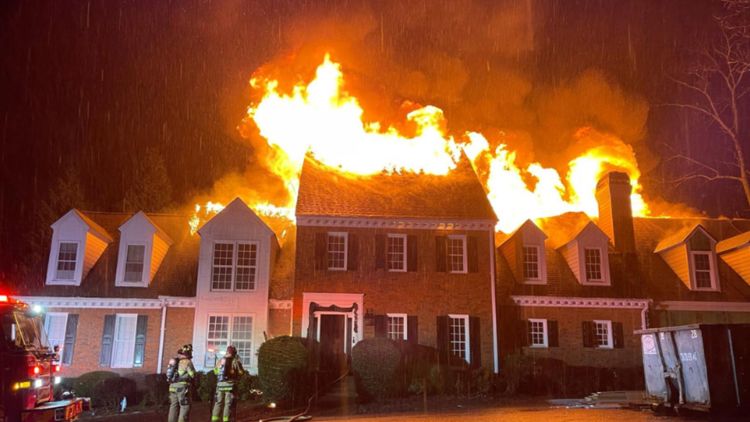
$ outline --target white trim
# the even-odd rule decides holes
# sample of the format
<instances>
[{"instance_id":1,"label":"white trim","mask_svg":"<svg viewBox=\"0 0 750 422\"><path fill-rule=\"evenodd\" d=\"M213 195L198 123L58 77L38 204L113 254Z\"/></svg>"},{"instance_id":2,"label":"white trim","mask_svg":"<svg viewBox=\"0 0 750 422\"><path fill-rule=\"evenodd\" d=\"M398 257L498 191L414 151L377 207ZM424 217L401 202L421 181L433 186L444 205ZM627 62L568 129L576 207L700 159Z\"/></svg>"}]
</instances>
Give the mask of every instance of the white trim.
<instances>
[{"instance_id":1,"label":"white trim","mask_svg":"<svg viewBox=\"0 0 750 422\"><path fill-rule=\"evenodd\" d=\"M467 239L467 235L448 235L446 243L446 265L448 268L448 273L455 274L464 274L468 273ZM453 271L452 264L450 258L450 247L447 241L460 239L462 242L462 259L463 257L462 270L460 271Z\"/></svg>"},{"instance_id":2,"label":"white trim","mask_svg":"<svg viewBox=\"0 0 750 422\"><path fill-rule=\"evenodd\" d=\"M689 274L691 285L691 290L696 291L706 291L711 292L720 290L718 280L716 257L716 255L713 251L697 250L688 250L689 266ZM704 255L708 257L711 287L697 287L697 281L695 263L695 255Z\"/></svg>"},{"instance_id":3,"label":"white trim","mask_svg":"<svg viewBox=\"0 0 750 422\"><path fill-rule=\"evenodd\" d=\"M138 314L132 313L116 313L115 325L112 342L112 354L110 360L110 368L122 369L125 368L134 368L134 359L135 346L137 331L137 324ZM118 335L120 332L122 321L127 319L133 320L131 333L128 343L121 344L118 349ZM118 364L115 359L118 350L124 350L126 359Z\"/></svg>"},{"instance_id":4,"label":"white trim","mask_svg":"<svg viewBox=\"0 0 750 422\"><path fill-rule=\"evenodd\" d=\"M60 346L61 353L62 355L62 348L64 347L67 327L68 312L46 312L45 315L43 328L45 332L45 336L47 344L51 349L56 345ZM50 317L63 317L64 319L62 331L62 338L56 340L59 340L59 343L53 344L49 334L50 334L50 326L49 328L50 321Z\"/></svg>"},{"instance_id":5,"label":"white trim","mask_svg":"<svg viewBox=\"0 0 750 422\"><path fill-rule=\"evenodd\" d=\"M448 328L449 336L448 341L449 343L450 353L452 353L452 342L450 338L450 333L451 319L460 319L464 320L465 336L464 340L465 344L465 352L466 356L465 359L468 364L471 364L471 357L470 320L469 315L465 314L448 314Z\"/></svg>"},{"instance_id":6,"label":"white trim","mask_svg":"<svg viewBox=\"0 0 750 422\"><path fill-rule=\"evenodd\" d=\"M315 216L297 216L297 226L324 227L341 227L352 228L361 227L391 229L410 229L433 230L493 230L497 221L487 220L455 219L420 219L398 218L367 218L345 217Z\"/></svg>"},{"instance_id":7,"label":"white trim","mask_svg":"<svg viewBox=\"0 0 750 422\"><path fill-rule=\"evenodd\" d=\"M163 306L189 308L195 308L196 299L192 297L159 296L158 299L118 298L76 297L32 296L18 296L17 298L22 301L34 305L39 305L46 308L96 308L119 309L158 309Z\"/></svg>"},{"instance_id":8,"label":"white trim","mask_svg":"<svg viewBox=\"0 0 750 422\"><path fill-rule=\"evenodd\" d=\"M593 320L594 326L595 336L595 340L597 344L594 348L603 349L613 349L614 347L612 327L612 320ZM598 340L598 336L596 332L597 328L597 325L606 325L607 329L607 339L608 343L606 345L602 345L598 344Z\"/></svg>"},{"instance_id":9,"label":"white trim","mask_svg":"<svg viewBox=\"0 0 750 422\"><path fill-rule=\"evenodd\" d=\"M226 240L214 239L211 245L211 249L209 275L209 292L225 293L228 292L256 292L258 285L258 272L260 265L260 259L261 251L260 242L253 240ZM253 288L249 289L236 289L237 277L239 245L255 245L255 253L256 263L254 268L253 284ZM231 267L230 288L226 289L218 289L214 288L214 280L213 280L215 265L216 244L222 244L226 245L230 244L233 246L232 253L231 262L230 266L224 265L219 266L223 268Z\"/></svg>"},{"instance_id":10,"label":"white trim","mask_svg":"<svg viewBox=\"0 0 750 422\"><path fill-rule=\"evenodd\" d=\"M249 338L240 341L250 341L250 351L249 362L244 366L253 367L257 366L256 358L257 350L259 346L256 342L255 338L257 319L255 313L239 312L224 312L218 310L215 312L210 312L206 314L205 333L203 340L205 349L204 360L202 364L204 367L209 351L208 346L209 338L208 334L210 329L210 321L211 317L228 317L227 338L227 346L232 345L238 340L233 338L234 330L234 319L237 317L247 317L251 318L251 329ZM221 351L215 351L216 357L223 356L226 350ZM209 370L214 368L208 368Z\"/></svg>"},{"instance_id":11,"label":"white trim","mask_svg":"<svg viewBox=\"0 0 750 422\"><path fill-rule=\"evenodd\" d=\"M523 284L536 285L547 285L546 267L543 256L544 252L544 248L542 246L534 244L522 244L521 255L522 268ZM525 265L526 265L524 248L534 248L537 252L537 268L538 278L525 278Z\"/></svg>"},{"instance_id":12,"label":"white trim","mask_svg":"<svg viewBox=\"0 0 750 422\"><path fill-rule=\"evenodd\" d=\"M641 329L648 329L648 311L653 301L652 299L618 298L593 298L571 297L545 296L511 296L511 298L517 306L526 307L544 307L567 308L598 308L621 309L639 309L641 312Z\"/></svg>"},{"instance_id":13,"label":"white trim","mask_svg":"<svg viewBox=\"0 0 750 422\"><path fill-rule=\"evenodd\" d=\"M610 284L609 278L607 272L605 272L605 265L608 264L605 260L605 252L602 247L592 246L583 246L582 248L581 273L582 277L581 284L583 285L598 286L609 286ZM587 269L586 252L590 250L599 252L599 272L602 278L598 279L589 279Z\"/></svg>"},{"instance_id":14,"label":"white trim","mask_svg":"<svg viewBox=\"0 0 750 422\"><path fill-rule=\"evenodd\" d=\"M496 275L495 262L496 260L495 255L496 249L495 242L494 229L488 232L490 248L489 249L490 275L491 306L493 337L493 355L494 373L498 374L500 369L499 364L498 337L498 330L497 323L498 325L496 299Z\"/></svg>"},{"instance_id":15,"label":"white trim","mask_svg":"<svg viewBox=\"0 0 750 422\"><path fill-rule=\"evenodd\" d=\"M80 286L82 277L84 261L83 256L85 253L85 243L78 240L67 240L61 239L56 241L53 250L54 254L52 256L52 267L49 272L46 282L47 285L57 285ZM72 279L58 279L57 274L59 262L59 252L61 243L71 243L76 244L76 259L74 271Z\"/></svg>"},{"instance_id":16,"label":"white trim","mask_svg":"<svg viewBox=\"0 0 750 422\"><path fill-rule=\"evenodd\" d=\"M408 340L408 315L405 313L386 313L386 318L401 318L403 321L403 340ZM389 327L390 321L386 321L386 336L390 339L390 331Z\"/></svg>"},{"instance_id":17,"label":"white trim","mask_svg":"<svg viewBox=\"0 0 750 422\"><path fill-rule=\"evenodd\" d=\"M161 306L161 316L160 327L159 340L158 355L156 373L161 374L162 363L164 350L164 343L166 322L166 318L167 306Z\"/></svg>"},{"instance_id":18,"label":"white trim","mask_svg":"<svg viewBox=\"0 0 750 422\"><path fill-rule=\"evenodd\" d=\"M292 300L269 299L269 309L292 309Z\"/></svg>"},{"instance_id":19,"label":"white trim","mask_svg":"<svg viewBox=\"0 0 750 422\"><path fill-rule=\"evenodd\" d=\"M125 243L121 241L119 246L116 272L115 285L117 287L138 287L143 288L148 287L150 280L150 269L152 250L152 242L142 241L137 241ZM143 256L141 276L140 281L126 281L125 276L127 261L128 250L130 246L143 246Z\"/></svg>"},{"instance_id":20,"label":"white trim","mask_svg":"<svg viewBox=\"0 0 750 422\"><path fill-rule=\"evenodd\" d=\"M406 234L388 233L386 237L385 254L385 264L387 272L407 272L408 262L408 244L407 246L408 239ZM402 255L403 269L388 269L389 262L388 239L395 238L403 239L403 251Z\"/></svg>"},{"instance_id":21,"label":"white trim","mask_svg":"<svg viewBox=\"0 0 750 422\"><path fill-rule=\"evenodd\" d=\"M329 271L348 271L348 249L349 245L348 240L348 232L326 232L326 269ZM329 264L328 256L331 251L329 250L330 242L331 237L344 237L344 245L343 250L344 254L343 259L343 267L331 267Z\"/></svg>"},{"instance_id":22,"label":"white trim","mask_svg":"<svg viewBox=\"0 0 750 422\"><path fill-rule=\"evenodd\" d=\"M346 308L352 306L353 303L357 303L358 307L356 324L358 328L357 332L352 333L352 345L363 339L364 321L364 311L363 300L364 294L348 293L331 293L303 292L302 301L302 317L301 336L306 338L310 322L309 315L310 303L314 302L321 306L329 306L334 305Z\"/></svg>"},{"instance_id":23,"label":"white trim","mask_svg":"<svg viewBox=\"0 0 750 422\"><path fill-rule=\"evenodd\" d=\"M529 318L529 328L531 328L531 323L535 322L542 323L542 330L543 340L542 344L533 344L530 340L528 347L533 348L549 348L549 338L548 323L547 319L533 318ZM531 339L533 339L533 336L531 336L531 332L526 332L527 336Z\"/></svg>"},{"instance_id":24,"label":"white trim","mask_svg":"<svg viewBox=\"0 0 750 422\"><path fill-rule=\"evenodd\" d=\"M729 302L707 301L660 301L662 302L657 302L654 308L657 310L678 311L702 311L725 312L750 312L750 302Z\"/></svg>"}]
</instances>

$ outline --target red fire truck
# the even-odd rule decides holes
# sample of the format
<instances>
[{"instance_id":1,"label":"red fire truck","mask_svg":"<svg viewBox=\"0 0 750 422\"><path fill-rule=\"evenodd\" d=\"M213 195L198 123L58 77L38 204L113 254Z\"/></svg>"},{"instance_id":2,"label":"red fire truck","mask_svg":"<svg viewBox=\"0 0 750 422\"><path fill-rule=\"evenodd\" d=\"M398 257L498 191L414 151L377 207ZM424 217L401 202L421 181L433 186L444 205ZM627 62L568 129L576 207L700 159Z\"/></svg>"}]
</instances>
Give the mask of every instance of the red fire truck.
<instances>
[{"instance_id":1,"label":"red fire truck","mask_svg":"<svg viewBox=\"0 0 750 422\"><path fill-rule=\"evenodd\" d=\"M0 294L0 337L2 341L0 350L0 422L39 422L76 420L88 403L87 399L71 398L55 401L54 396L54 387L60 380L60 365L56 346L51 348L46 343L46 336L43 329L41 313L29 306L6 295Z\"/></svg>"}]
</instances>

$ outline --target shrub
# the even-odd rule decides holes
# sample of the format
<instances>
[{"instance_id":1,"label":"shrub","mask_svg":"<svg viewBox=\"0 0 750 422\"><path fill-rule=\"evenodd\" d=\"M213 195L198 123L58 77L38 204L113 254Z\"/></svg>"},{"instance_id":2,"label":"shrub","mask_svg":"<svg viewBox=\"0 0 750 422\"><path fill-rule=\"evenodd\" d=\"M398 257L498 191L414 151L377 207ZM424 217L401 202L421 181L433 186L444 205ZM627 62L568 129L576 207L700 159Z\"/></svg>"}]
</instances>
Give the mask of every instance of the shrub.
<instances>
[{"instance_id":1,"label":"shrub","mask_svg":"<svg viewBox=\"0 0 750 422\"><path fill-rule=\"evenodd\" d=\"M95 393L91 396L96 406L102 406L115 408L118 407L123 397L127 398L128 407L139 403L135 381L129 378L119 377L111 377L100 380L95 387Z\"/></svg>"},{"instance_id":2,"label":"shrub","mask_svg":"<svg viewBox=\"0 0 750 422\"><path fill-rule=\"evenodd\" d=\"M144 396L143 405L160 405L165 403L168 401L169 393L168 391L169 385L164 374L146 374L143 380L144 392Z\"/></svg>"},{"instance_id":3,"label":"shrub","mask_svg":"<svg viewBox=\"0 0 750 422\"><path fill-rule=\"evenodd\" d=\"M260 392L258 389L259 385L257 376L253 376L246 373L240 378L236 384L236 390L237 396L240 401L244 401L258 398Z\"/></svg>"},{"instance_id":4,"label":"shrub","mask_svg":"<svg viewBox=\"0 0 750 422\"><path fill-rule=\"evenodd\" d=\"M314 388L314 378L310 370L311 358L303 339L298 337L283 336L269 339L261 345L258 354L258 377L264 400L283 406L301 404L309 397Z\"/></svg>"},{"instance_id":5,"label":"shrub","mask_svg":"<svg viewBox=\"0 0 750 422\"><path fill-rule=\"evenodd\" d=\"M102 380L110 378L120 378L117 373L106 371L94 371L86 373L70 381L72 391L79 397L91 397L93 401L95 395L97 395L97 389Z\"/></svg>"},{"instance_id":6,"label":"shrub","mask_svg":"<svg viewBox=\"0 0 750 422\"><path fill-rule=\"evenodd\" d=\"M352 367L355 374L358 394L364 399L379 398L400 394L403 390L401 381L397 375L397 371L402 364L402 353L392 340L381 338L372 338L360 341L352 349Z\"/></svg>"},{"instance_id":7,"label":"shrub","mask_svg":"<svg viewBox=\"0 0 750 422\"><path fill-rule=\"evenodd\" d=\"M206 372L197 372L194 386L197 386L197 395L201 401L207 402L210 401L215 393L217 382L217 377L214 372L210 370Z\"/></svg>"}]
</instances>

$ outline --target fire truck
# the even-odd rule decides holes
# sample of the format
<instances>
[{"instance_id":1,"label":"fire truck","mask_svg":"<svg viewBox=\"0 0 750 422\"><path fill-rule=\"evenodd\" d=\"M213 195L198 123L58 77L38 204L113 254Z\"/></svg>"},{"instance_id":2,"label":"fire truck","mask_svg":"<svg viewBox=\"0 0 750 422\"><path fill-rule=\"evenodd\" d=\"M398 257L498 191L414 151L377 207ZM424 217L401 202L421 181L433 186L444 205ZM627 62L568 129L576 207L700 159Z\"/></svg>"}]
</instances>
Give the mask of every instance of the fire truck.
<instances>
[{"instance_id":1,"label":"fire truck","mask_svg":"<svg viewBox=\"0 0 750 422\"><path fill-rule=\"evenodd\" d=\"M67 398L55 401L55 385L60 383L59 346L48 345L42 323L42 316L40 310L12 298L7 295L0 294L0 337L3 341L0 345L0 422L28 422L73 421L88 407L88 400L80 398Z\"/></svg>"}]
</instances>

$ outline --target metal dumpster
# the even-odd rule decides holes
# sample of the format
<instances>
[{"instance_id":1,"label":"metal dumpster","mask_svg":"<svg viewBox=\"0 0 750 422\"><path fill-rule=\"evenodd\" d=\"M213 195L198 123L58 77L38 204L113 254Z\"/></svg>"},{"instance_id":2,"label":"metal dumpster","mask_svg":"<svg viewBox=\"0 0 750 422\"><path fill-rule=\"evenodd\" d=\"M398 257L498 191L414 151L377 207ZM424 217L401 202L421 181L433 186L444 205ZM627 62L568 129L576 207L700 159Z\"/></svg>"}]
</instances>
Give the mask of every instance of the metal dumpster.
<instances>
[{"instance_id":1,"label":"metal dumpster","mask_svg":"<svg viewBox=\"0 0 750 422\"><path fill-rule=\"evenodd\" d=\"M743 409L750 409L750 324L696 324L692 325L649 329L635 331L641 338L645 383L647 391L657 404L678 408L687 408L717 412L731 412Z\"/></svg>"}]
</instances>

